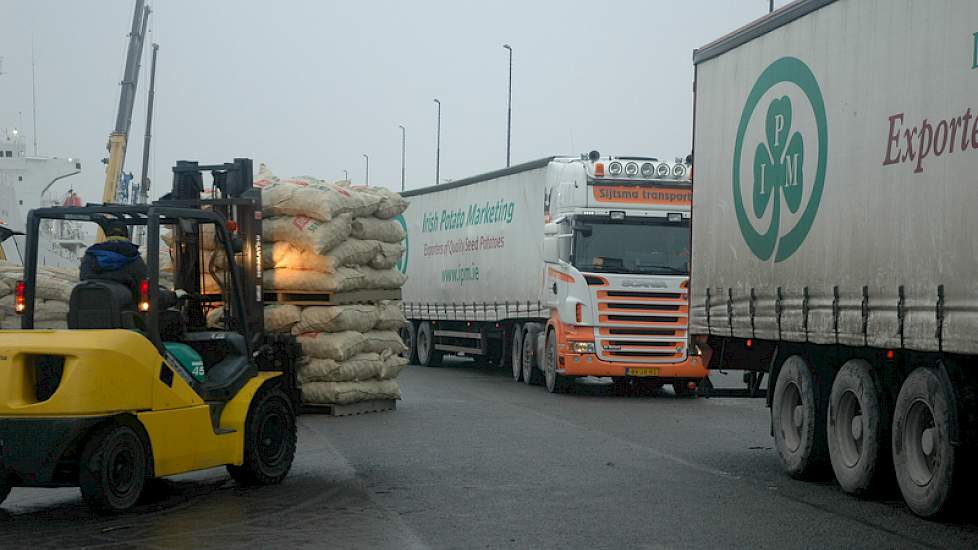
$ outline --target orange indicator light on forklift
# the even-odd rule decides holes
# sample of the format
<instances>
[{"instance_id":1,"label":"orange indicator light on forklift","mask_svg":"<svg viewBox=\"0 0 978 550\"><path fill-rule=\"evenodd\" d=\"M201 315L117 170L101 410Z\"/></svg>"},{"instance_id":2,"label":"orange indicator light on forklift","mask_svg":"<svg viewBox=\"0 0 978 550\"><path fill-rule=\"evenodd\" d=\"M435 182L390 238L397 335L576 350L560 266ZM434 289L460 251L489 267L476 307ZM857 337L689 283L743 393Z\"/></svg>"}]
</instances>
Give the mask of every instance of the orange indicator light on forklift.
<instances>
[{"instance_id":1,"label":"orange indicator light on forklift","mask_svg":"<svg viewBox=\"0 0 978 550\"><path fill-rule=\"evenodd\" d=\"M892 360L895 358L895 354L894 350L887 350L886 353L886 359L888 360Z\"/></svg>"},{"instance_id":2,"label":"orange indicator light on forklift","mask_svg":"<svg viewBox=\"0 0 978 550\"><path fill-rule=\"evenodd\" d=\"M746 347L751 348L752 348L753 344L753 339L750 338L746 340Z\"/></svg>"},{"instance_id":3,"label":"orange indicator light on forklift","mask_svg":"<svg viewBox=\"0 0 978 550\"><path fill-rule=\"evenodd\" d=\"M237 222L233 220L229 220L226 225L226 229L230 232L233 233L238 231L238 226Z\"/></svg>"},{"instance_id":4,"label":"orange indicator light on forklift","mask_svg":"<svg viewBox=\"0 0 978 550\"><path fill-rule=\"evenodd\" d=\"M17 281L15 288L15 311L17 314L21 314L26 310L25 294L26 286L24 281Z\"/></svg>"}]
</instances>

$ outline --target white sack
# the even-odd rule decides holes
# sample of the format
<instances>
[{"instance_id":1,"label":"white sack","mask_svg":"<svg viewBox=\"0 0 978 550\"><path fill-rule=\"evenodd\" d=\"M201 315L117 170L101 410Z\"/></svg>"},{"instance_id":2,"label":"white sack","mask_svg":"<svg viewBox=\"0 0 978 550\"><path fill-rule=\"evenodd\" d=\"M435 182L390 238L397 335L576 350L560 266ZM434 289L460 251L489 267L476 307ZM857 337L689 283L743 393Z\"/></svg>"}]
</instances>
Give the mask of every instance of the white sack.
<instances>
[{"instance_id":1,"label":"white sack","mask_svg":"<svg viewBox=\"0 0 978 550\"><path fill-rule=\"evenodd\" d=\"M301 389L303 401L307 403L322 404L349 404L365 400L380 399L400 399L401 395L397 382L392 380L373 380L364 382L311 382L302 385Z\"/></svg>"},{"instance_id":2,"label":"white sack","mask_svg":"<svg viewBox=\"0 0 978 550\"><path fill-rule=\"evenodd\" d=\"M363 333L351 331L345 331L336 333L311 333L299 335L297 341L301 345L304 356L309 358L330 359L337 361L344 361L364 351L366 339Z\"/></svg>"},{"instance_id":3,"label":"white sack","mask_svg":"<svg viewBox=\"0 0 978 550\"><path fill-rule=\"evenodd\" d=\"M378 316L377 307L372 305L344 305L340 306L314 306L303 308L301 315L301 319L297 325L293 327L292 331L295 335L312 332L337 332L348 331L365 332L372 329L376 323Z\"/></svg>"},{"instance_id":4,"label":"white sack","mask_svg":"<svg viewBox=\"0 0 978 550\"><path fill-rule=\"evenodd\" d=\"M355 238L367 240L377 240L390 243L398 243L405 239L406 233L402 225L397 220L387 220L375 218L360 217L353 219L351 226L351 235Z\"/></svg>"},{"instance_id":5,"label":"white sack","mask_svg":"<svg viewBox=\"0 0 978 550\"><path fill-rule=\"evenodd\" d=\"M345 240L350 236L352 217L348 214L341 214L329 222L325 222L304 216L293 217L289 216L266 218L263 223L263 238L267 241L286 241L298 247L317 254L324 254Z\"/></svg>"}]
</instances>

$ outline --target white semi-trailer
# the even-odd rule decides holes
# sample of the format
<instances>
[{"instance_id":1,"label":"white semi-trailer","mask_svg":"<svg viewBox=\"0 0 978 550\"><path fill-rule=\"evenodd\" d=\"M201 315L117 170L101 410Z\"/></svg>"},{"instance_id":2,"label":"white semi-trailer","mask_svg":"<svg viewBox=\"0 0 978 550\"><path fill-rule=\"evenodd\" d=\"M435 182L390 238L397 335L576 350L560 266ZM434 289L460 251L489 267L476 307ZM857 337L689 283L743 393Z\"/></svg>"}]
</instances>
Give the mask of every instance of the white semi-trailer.
<instances>
[{"instance_id":1,"label":"white semi-trailer","mask_svg":"<svg viewBox=\"0 0 978 550\"><path fill-rule=\"evenodd\" d=\"M799 0L695 52L694 152L697 164L693 187L692 332L714 368L742 368L769 373L772 430L778 455L788 473L801 479L830 466L843 490L859 495L896 482L911 510L929 518L949 510L971 465L966 460L976 445L978 352L978 45L978 1L919 2L882 0Z\"/></svg>"},{"instance_id":2,"label":"white semi-trailer","mask_svg":"<svg viewBox=\"0 0 978 550\"><path fill-rule=\"evenodd\" d=\"M438 365L445 353L484 356L499 365L511 364L514 379L532 383L543 381L550 392L565 390L576 376L613 377L617 383L653 387L671 383L679 394L688 394L707 373L701 359L688 345L688 287L690 190L687 163L635 157L601 158L595 151L586 157L550 157L455 182L404 193L413 203L405 215L408 249L402 267L410 277L403 290L404 311L410 322L405 339L411 343L412 357L423 365Z\"/></svg>"}]
</instances>

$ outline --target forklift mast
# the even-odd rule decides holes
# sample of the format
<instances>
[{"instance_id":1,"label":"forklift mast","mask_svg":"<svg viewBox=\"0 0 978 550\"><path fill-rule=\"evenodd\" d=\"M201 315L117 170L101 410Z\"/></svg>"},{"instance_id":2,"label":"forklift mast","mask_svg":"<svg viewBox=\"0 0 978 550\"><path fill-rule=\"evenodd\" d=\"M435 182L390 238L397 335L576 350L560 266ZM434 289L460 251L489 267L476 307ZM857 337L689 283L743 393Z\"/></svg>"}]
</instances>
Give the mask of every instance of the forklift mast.
<instances>
[{"instance_id":1,"label":"forklift mast","mask_svg":"<svg viewBox=\"0 0 978 550\"><path fill-rule=\"evenodd\" d=\"M253 171L251 159L236 158L233 162L215 165L202 165L193 161L178 161L173 169L173 188L157 203L172 206L205 209L220 213L226 220L226 226L232 236L231 248L235 251L234 263L224 268L223 275L215 269L205 252L201 229L198 224L178 225L174 228L174 266L175 286L202 296L204 302L223 303L226 327L230 330L241 331L243 322L252 340L252 349L258 349L264 334L262 278L262 213L261 190L253 186ZM188 330L206 330L206 316L201 302L188 312ZM204 277L211 272L221 287L221 296L205 293ZM237 269L242 288L233 288L227 269ZM246 311L235 311L235 301L230 293L240 293ZM204 172L210 172L213 182L212 188L204 190Z\"/></svg>"}]
</instances>

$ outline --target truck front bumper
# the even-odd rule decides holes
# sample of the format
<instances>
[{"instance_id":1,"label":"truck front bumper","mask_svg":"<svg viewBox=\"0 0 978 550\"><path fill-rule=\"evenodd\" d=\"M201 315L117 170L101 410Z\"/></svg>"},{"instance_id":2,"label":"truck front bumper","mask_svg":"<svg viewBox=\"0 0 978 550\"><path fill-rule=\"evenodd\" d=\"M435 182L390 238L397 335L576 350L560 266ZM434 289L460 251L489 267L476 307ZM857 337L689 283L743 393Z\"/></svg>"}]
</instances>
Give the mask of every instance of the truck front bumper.
<instances>
[{"instance_id":1,"label":"truck front bumper","mask_svg":"<svg viewBox=\"0 0 978 550\"><path fill-rule=\"evenodd\" d=\"M700 356L688 356L684 361L676 363L649 363L611 362L605 361L592 354L560 353L558 357L558 373L569 376L623 377L630 376L653 377L661 378L700 379L705 377L709 374L705 363Z\"/></svg>"},{"instance_id":2,"label":"truck front bumper","mask_svg":"<svg viewBox=\"0 0 978 550\"><path fill-rule=\"evenodd\" d=\"M105 420L104 416L46 418L0 417L0 479L14 487L55 487L76 485L77 468L59 472L59 465L65 466L77 460L87 433L95 426Z\"/></svg>"}]
</instances>

